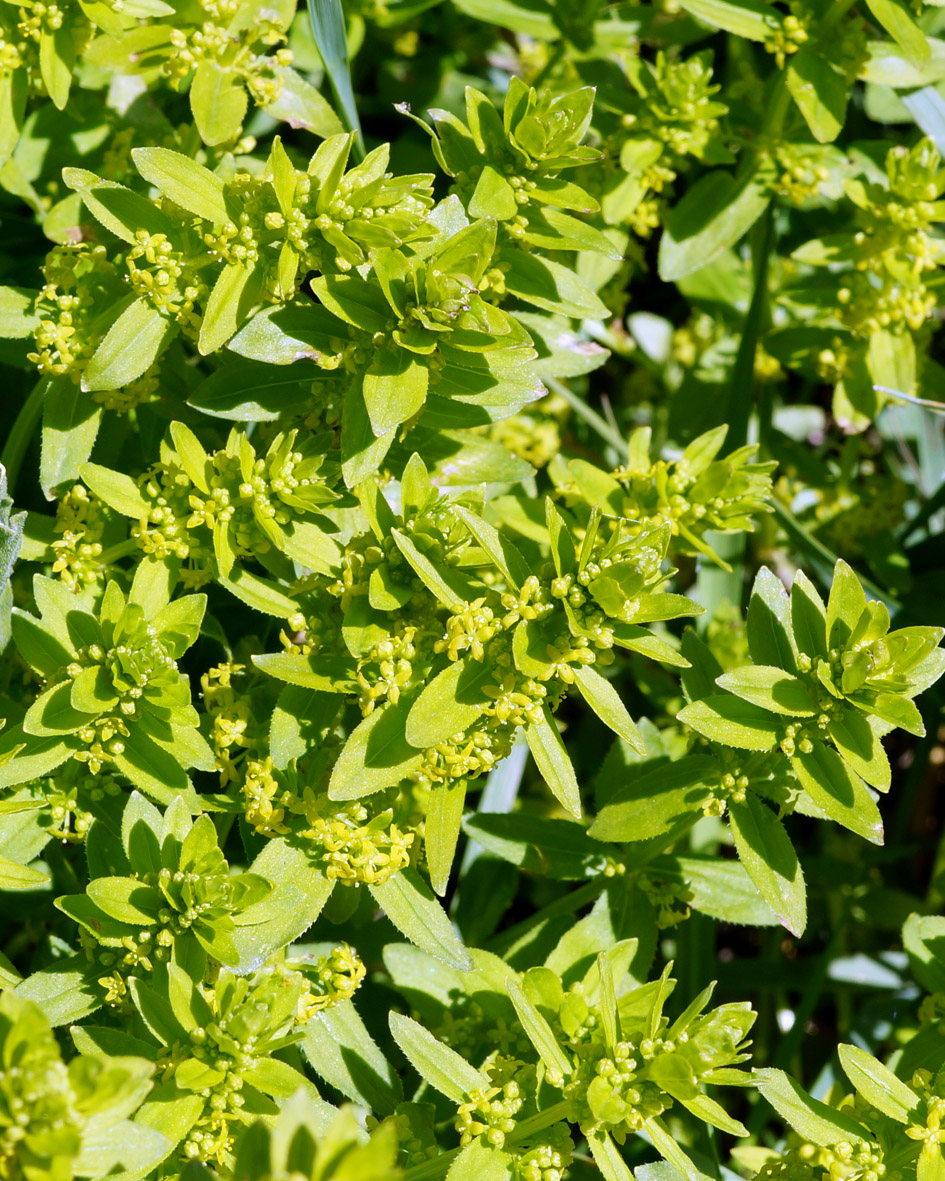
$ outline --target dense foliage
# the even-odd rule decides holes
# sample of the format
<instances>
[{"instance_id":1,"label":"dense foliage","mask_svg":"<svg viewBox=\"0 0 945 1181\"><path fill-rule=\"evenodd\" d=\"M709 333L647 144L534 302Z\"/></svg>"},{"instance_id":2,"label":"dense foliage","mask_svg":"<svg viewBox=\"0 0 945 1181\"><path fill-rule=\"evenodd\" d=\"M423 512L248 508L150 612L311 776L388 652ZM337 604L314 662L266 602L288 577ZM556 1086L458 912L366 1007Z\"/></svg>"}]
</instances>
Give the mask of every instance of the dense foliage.
<instances>
[{"instance_id":1,"label":"dense foliage","mask_svg":"<svg viewBox=\"0 0 945 1181\"><path fill-rule=\"evenodd\" d=\"M905 0L388 0L255 3L247 0L0 0L0 668L0 1181L438 1181L944 1181L945 1169L945 896L941 612L945 478L939 297L945 214L945 6Z\"/></svg>"}]
</instances>

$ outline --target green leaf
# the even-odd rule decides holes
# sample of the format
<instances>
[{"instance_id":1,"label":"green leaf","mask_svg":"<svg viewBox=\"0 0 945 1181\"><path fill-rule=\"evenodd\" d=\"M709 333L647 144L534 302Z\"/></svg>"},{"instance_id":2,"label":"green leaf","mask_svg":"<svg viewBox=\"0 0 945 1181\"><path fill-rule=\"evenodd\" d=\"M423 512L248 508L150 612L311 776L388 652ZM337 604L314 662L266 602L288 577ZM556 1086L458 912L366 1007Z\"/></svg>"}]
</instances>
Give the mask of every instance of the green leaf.
<instances>
[{"instance_id":1,"label":"green leaf","mask_svg":"<svg viewBox=\"0 0 945 1181\"><path fill-rule=\"evenodd\" d=\"M428 683L414 703L407 718L405 734L408 742L414 747L424 749L446 741L463 732L478 719L489 702L489 698L483 691L483 686L494 682L497 672L488 661L479 662L467 656L448 665Z\"/></svg>"},{"instance_id":2,"label":"green leaf","mask_svg":"<svg viewBox=\"0 0 945 1181\"><path fill-rule=\"evenodd\" d=\"M873 1107L902 1124L917 1123L916 1110L920 1102L919 1096L906 1084L875 1058L855 1045L841 1044L838 1050L841 1064L845 1073L861 1096Z\"/></svg>"},{"instance_id":3,"label":"green leaf","mask_svg":"<svg viewBox=\"0 0 945 1181\"><path fill-rule=\"evenodd\" d=\"M96 439L102 416L102 409L68 377L57 377L49 381L44 402L40 467L40 484L47 499L53 499L61 485L77 481L80 466L89 458Z\"/></svg>"},{"instance_id":4,"label":"green leaf","mask_svg":"<svg viewBox=\"0 0 945 1181\"><path fill-rule=\"evenodd\" d=\"M8 286L0 286L0 336L6 339L26 339L30 337L39 323L39 317L34 310L36 291L28 289Z\"/></svg>"},{"instance_id":5,"label":"green leaf","mask_svg":"<svg viewBox=\"0 0 945 1181\"><path fill-rule=\"evenodd\" d=\"M58 736L38 738L25 734L21 725L5 731L0 737L0 788L26 783L49 773L68 759L78 746L76 740L69 740Z\"/></svg>"},{"instance_id":6,"label":"green leaf","mask_svg":"<svg viewBox=\"0 0 945 1181\"><path fill-rule=\"evenodd\" d=\"M37 869L19 863L4 856L0 856L0 890L16 891L23 890L31 890L41 886L50 880L47 874Z\"/></svg>"},{"instance_id":7,"label":"green leaf","mask_svg":"<svg viewBox=\"0 0 945 1181\"><path fill-rule=\"evenodd\" d=\"M509 977L506 982L508 993L523 1029L546 1067L559 1073L566 1078L572 1073L572 1065L559 1044L548 1022L529 998L516 978Z\"/></svg>"},{"instance_id":8,"label":"green leaf","mask_svg":"<svg viewBox=\"0 0 945 1181\"><path fill-rule=\"evenodd\" d=\"M347 129L356 133L357 156L363 156L364 149L349 65L345 18L340 0L308 0L308 9L313 35L339 107L344 125Z\"/></svg>"},{"instance_id":9,"label":"green leaf","mask_svg":"<svg viewBox=\"0 0 945 1181\"><path fill-rule=\"evenodd\" d=\"M701 1173L668 1130L662 1120L656 1117L651 1117L645 1120L644 1126L652 1141L653 1145L666 1161L691 1181L706 1181L705 1175Z\"/></svg>"},{"instance_id":10,"label":"green leaf","mask_svg":"<svg viewBox=\"0 0 945 1181\"><path fill-rule=\"evenodd\" d=\"M433 889L436 894L442 897L446 892L458 840L462 827L463 812L466 794L466 784L464 780L436 783L431 786L426 811L424 826L424 848Z\"/></svg>"},{"instance_id":11,"label":"green leaf","mask_svg":"<svg viewBox=\"0 0 945 1181\"><path fill-rule=\"evenodd\" d=\"M747 617L747 634L751 658L756 664L769 665L791 672L796 672L796 656L791 625L789 600L781 580L765 567L761 568L754 582Z\"/></svg>"},{"instance_id":12,"label":"green leaf","mask_svg":"<svg viewBox=\"0 0 945 1181\"><path fill-rule=\"evenodd\" d=\"M846 112L848 93L844 73L824 57L804 45L798 52L790 57L786 70L786 85L816 140L821 143L832 143L843 128Z\"/></svg>"},{"instance_id":13,"label":"green leaf","mask_svg":"<svg viewBox=\"0 0 945 1181\"><path fill-rule=\"evenodd\" d=\"M71 682L61 682L48 689L37 698L26 713L23 722L24 731L30 735L45 738L72 733L90 724L94 716L78 710L71 703Z\"/></svg>"},{"instance_id":14,"label":"green leaf","mask_svg":"<svg viewBox=\"0 0 945 1181\"><path fill-rule=\"evenodd\" d=\"M881 741L865 717L856 711L847 709L828 723L828 732L844 762L850 770L871 786L882 792L888 791L891 784L891 767Z\"/></svg>"},{"instance_id":15,"label":"green leaf","mask_svg":"<svg viewBox=\"0 0 945 1181\"><path fill-rule=\"evenodd\" d=\"M104 913L121 922L139 926L153 926L158 924L158 913L163 904L161 896L156 888L146 886L134 878L116 877L94 879L87 887L87 895Z\"/></svg>"},{"instance_id":16,"label":"green leaf","mask_svg":"<svg viewBox=\"0 0 945 1181\"><path fill-rule=\"evenodd\" d=\"M461 611L464 606L464 602L443 576L429 560L417 547L408 535L399 529L392 529L391 534L397 546L419 578L441 603L454 610Z\"/></svg>"},{"instance_id":17,"label":"green leaf","mask_svg":"<svg viewBox=\"0 0 945 1181\"><path fill-rule=\"evenodd\" d=\"M211 416L244 422L277 420L282 413L291 413L303 410L309 398L311 369L305 361L278 367L240 357L234 362L223 365L203 381L189 396L188 404Z\"/></svg>"},{"instance_id":18,"label":"green leaf","mask_svg":"<svg viewBox=\"0 0 945 1181\"><path fill-rule=\"evenodd\" d=\"M748 794L744 804L729 800L729 817L738 855L758 889L783 924L798 938L803 934L807 921L805 883L796 853L784 827L774 813L753 794Z\"/></svg>"},{"instance_id":19,"label":"green leaf","mask_svg":"<svg viewBox=\"0 0 945 1181\"><path fill-rule=\"evenodd\" d=\"M415 415L426 401L429 376L429 368L408 351L390 344L383 347L377 352L363 378L363 396L374 434L380 438Z\"/></svg>"},{"instance_id":20,"label":"green leaf","mask_svg":"<svg viewBox=\"0 0 945 1181\"><path fill-rule=\"evenodd\" d=\"M701 807L722 775L722 768L716 759L702 755L691 755L670 763L661 763L650 771L637 775L613 794L588 831L590 835L600 840L615 841L648 840L665 834L676 828L681 820L689 819L694 822L701 814Z\"/></svg>"},{"instance_id":21,"label":"green leaf","mask_svg":"<svg viewBox=\"0 0 945 1181\"><path fill-rule=\"evenodd\" d=\"M543 8L531 7L513 0L456 0L456 7L473 18L492 26L525 33L529 36L552 42L560 38L561 34L550 11Z\"/></svg>"},{"instance_id":22,"label":"green leaf","mask_svg":"<svg viewBox=\"0 0 945 1181\"><path fill-rule=\"evenodd\" d=\"M93 173L79 168L64 168L63 175L64 182L81 196L82 201L93 215L104 227L129 244L136 243L136 233L141 230L154 234L173 234L175 224L155 203L115 182L102 179Z\"/></svg>"},{"instance_id":23,"label":"green leaf","mask_svg":"<svg viewBox=\"0 0 945 1181\"><path fill-rule=\"evenodd\" d=\"M883 844L883 822L877 807L864 783L845 763L837 753L821 743L814 742L811 753L798 753L790 759L791 766L801 785L816 805L831 819L875 844Z\"/></svg>"},{"instance_id":24,"label":"green leaf","mask_svg":"<svg viewBox=\"0 0 945 1181\"><path fill-rule=\"evenodd\" d=\"M939 952L945 932L945 917L911 914L902 928L903 947L908 954L912 972L923 988L930 992L945 991L945 958Z\"/></svg>"},{"instance_id":25,"label":"green leaf","mask_svg":"<svg viewBox=\"0 0 945 1181\"><path fill-rule=\"evenodd\" d=\"M100 665L83 669L73 681L71 691L71 703L74 708L82 713L96 715L118 704L118 695L114 690L110 676L104 666Z\"/></svg>"},{"instance_id":26,"label":"green leaf","mask_svg":"<svg viewBox=\"0 0 945 1181\"><path fill-rule=\"evenodd\" d=\"M325 308L344 322L366 333L385 333L393 326L395 314L385 297L379 285L371 283L355 275L321 275L311 280L310 287Z\"/></svg>"},{"instance_id":27,"label":"green leaf","mask_svg":"<svg viewBox=\"0 0 945 1181\"><path fill-rule=\"evenodd\" d=\"M607 307L585 281L572 270L548 258L516 251L503 258L503 265L509 267L505 274L505 287L511 294L543 310L581 319L606 319L609 314Z\"/></svg>"},{"instance_id":28,"label":"green leaf","mask_svg":"<svg viewBox=\"0 0 945 1181\"><path fill-rule=\"evenodd\" d=\"M127 1119L115 1122L111 1112L104 1112L97 1118L93 1115L87 1123L82 1139L82 1150L74 1159L72 1166L78 1176L102 1176L144 1177L169 1155L174 1146L163 1134L158 1131Z\"/></svg>"},{"instance_id":29,"label":"green leaf","mask_svg":"<svg viewBox=\"0 0 945 1181\"><path fill-rule=\"evenodd\" d=\"M581 694L597 715L610 729L627 743L631 749L642 755L646 754L645 743L639 731L626 709L621 698L610 682L589 665L580 665L574 669L574 677Z\"/></svg>"},{"instance_id":30,"label":"green leaf","mask_svg":"<svg viewBox=\"0 0 945 1181\"><path fill-rule=\"evenodd\" d=\"M867 0L867 5L876 19L897 43L904 53L912 62L921 65L929 60L931 51L925 34L915 22L905 5L896 0Z\"/></svg>"},{"instance_id":31,"label":"green leaf","mask_svg":"<svg viewBox=\"0 0 945 1181\"><path fill-rule=\"evenodd\" d=\"M442 908L432 893L413 868L406 868L396 873L385 882L370 885L371 892L390 920L412 943L453 967L468 971L470 963L466 950Z\"/></svg>"},{"instance_id":32,"label":"green leaf","mask_svg":"<svg viewBox=\"0 0 945 1181\"><path fill-rule=\"evenodd\" d=\"M384 460L395 438L393 431L379 438L375 437L365 403L360 381L350 390L342 425L341 440L342 470L346 486L353 489L377 472Z\"/></svg>"},{"instance_id":33,"label":"green leaf","mask_svg":"<svg viewBox=\"0 0 945 1181\"><path fill-rule=\"evenodd\" d=\"M206 305L198 339L198 351L205 356L217 352L236 332L258 301L262 284L261 267L235 263L226 265L218 276Z\"/></svg>"},{"instance_id":34,"label":"green leaf","mask_svg":"<svg viewBox=\"0 0 945 1181\"><path fill-rule=\"evenodd\" d=\"M659 247L659 273L664 282L677 281L709 263L728 247L734 246L762 214L770 202L772 177L766 167L758 166L737 180L720 168L710 172L698 180L671 212Z\"/></svg>"},{"instance_id":35,"label":"green leaf","mask_svg":"<svg viewBox=\"0 0 945 1181\"><path fill-rule=\"evenodd\" d=\"M140 175L181 208L215 224L223 224L230 220L224 194L224 184L220 177L190 158L178 152L158 147L132 148L132 158Z\"/></svg>"},{"instance_id":36,"label":"green leaf","mask_svg":"<svg viewBox=\"0 0 945 1181\"><path fill-rule=\"evenodd\" d=\"M16 995L36 1003L42 1010L50 1024L55 1027L76 1022L96 1011L102 1004L101 988L94 982L95 972L90 972L88 958L83 954L57 961L55 965L40 970L34 973L15 988Z\"/></svg>"},{"instance_id":37,"label":"green leaf","mask_svg":"<svg viewBox=\"0 0 945 1181\"><path fill-rule=\"evenodd\" d=\"M21 656L32 668L44 678L56 677L76 656L71 644L67 647L42 623L19 608L13 608L11 615L11 633Z\"/></svg>"},{"instance_id":38,"label":"green leaf","mask_svg":"<svg viewBox=\"0 0 945 1181\"><path fill-rule=\"evenodd\" d=\"M519 590L530 574L530 570L524 558L507 537L501 534L488 522L457 503L453 508L454 514L464 523L479 545L485 552L514 589Z\"/></svg>"},{"instance_id":39,"label":"green leaf","mask_svg":"<svg viewBox=\"0 0 945 1181\"><path fill-rule=\"evenodd\" d=\"M462 1103L471 1092L488 1090L490 1083L486 1076L418 1023L409 1017L393 1012L389 1018L391 1032L400 1049L424 1080L456 1104Z\"/></svg>"},{"instance_id":40,"label":"green leaf","mask_svg":"<svg viewBox=\"0 0 945 1181\"><path fill-rule=\"evenodd\" d=\"M332 107L319 91L292 68L277 65L271 68L281 84L276 99L265 105L266 114L272 118L285 121L293 128L302 128L325 139L344 132L344 127Z\"/></svg>"},{"instance_id":41,"label":"green leaf","mask_svg":"<svg viewBox=\"0 0 945 1181\"><path fill-rule=\"evenodd\" d=\"M769 5L756 0L681 0L681 6L695 16L709 24L750 40L763 41L769 37L778 23L778 18Z\"/></svg>"},{"instance_id":42,"label":"green leaf","mask_svg":"<svg viewBox=\"0 0 945 1181\"><path fill-rule=\"evenodd\" d=\"M844 560L839 560L835 568L827 605L827 639L828 647L841 649L845 648L866 606L866 597L859 579L851 567Z\"/></svg>"},{"instance_id":43,"label":"green leaf","mask_svg":"<svg viewBox=\"0 0 945 1181\"><path fill-rule=\"evenodd\" d=\"M341 1000L317 1013L306 1023L300 1048L317 1074L351 1100L363 1104L380 1115L389 1115L402 1098L400 1079L364 1025L351 1000Z\"/></svg>"},{"instance_id":44,"label":"green leaf","mask_svg":"<svg viewBox=\"0 0 945 1181\"><path fill-rule=\"evenodd\" d=\"M581 825L570 820L545 818L521 814L492 813L479 811L467 817L463 826L468 835L492 853L527 871L565 880L592 877L599 872L602 854L606 853Z\"/></svg>"},{"instance_id":45,"label":"green leaf","mask_svg":"<svg viewBox=\"0 0 945 1181\"><path fill-rule=\"evenodd\" d=\"M150 506L141 493L137 483L128 475L91 463L84 463L79 466L78 474L91 491L113 509L126 516L138 519L145 519L149 517Z\"/></svg>"},{"instance_id":46,"label":"green leaf","mask_svg":"<svg viewBox=\"0 0 945 1181\"><path fill-rule=\"evenodd\" d=\"M271 838L249 867L253 873L273 883L274 888L266 898L242 912L240 924L231 935L239 957L239 971L246 972L262 964L277 951L298 939L318 917L332 891L333 883L326 878L320 866L302 849L290 844L284 838Z\"/></svg>"},{"instance_id":47,"label":"green leaf","mask_svg":"<svg viewBox=\"0 0 945 1181\"><path fill-rule=\"evenodd\" d=\"M736 669L717 678L716 684L746 701L772 712L793 717L813 717L817 712L817 703L801 680L779 668L761 665L754 665Z\"/></svg>"},{"instance_id":48,"label":"green leaf","mask_svg":"<svg viewBox=\"0 0 945 1181\"><path fill-rule=\"evenodd\" d=\"M248 98L240 77L234 70L222 67L210 58L204 57L197 66L190 89L190 105L198 131L203 142L211 146L225 143L236 138L240 134L248 106Z\"/></svg>"},{"instance_id":49,"label":"green leaf","mask_svg":"<svg viewBox=\"0 0 945 1181\"><path fill-rule=\"evenodd\" d=\"M486 1146L476 1139L463 1148L450 1166L445 1181L511 1181L516 1176L515 1159L507 1152L490 1145Z\"/></svg>"},{"instance_id":50,"label":"green leaf","mask_svg":"<svg viewBox=\"0 0 945 1181\"><path fill-rule=\"evenodd\" d=\"M405 728L413 702L412 697L402 697L397 704L386 702L360 722L348 738L335 764L329 783L329 797L334 800L357 799L400 783L422 764L423 755L405 738Z\"/></svg>"},{"instance_id":51,"label":"green leaf","mask_svg":"<svg viewBox=\"0 0 945 1181\"><path fill-rule=\"evenodd\" d=\"M282 690L273 712L270 730L270 750L275 767L284 768L293 760L301 759L308 751L308 744L313 735L327 732L338 712L340 703L338 695L289 685Z\"/></svg>"},{"instance_id":52,"label":"green leaf","mask_svg":"<svg viewBox=\"0 0 945 1181\"><path fill-rule=\"evenodd\" d=\"M826 641L826 608L816 588L802 571L797 572L790 594L792 628L798 650L812 658L819 657L826 658L828 653Z\"/></svg>"},{"instance_id":53,"label":"green leaf","mask_svg":"<svg viewBox=\"0 0 945 1181\"><path fill-rule=\"evenodd\" d=\"M526 740L540 774L555 797L575 818L580 818L582 814L580 791L572 763L559 733L553 717L547 706L542 705L542 721L538 723L530 722L525 728Z\"/></svg>"},{"instance_id":54,"label":"green leaf","mask_svg":"<svg viewBox=\"0 0 945 1181\"><path fill-rule=\"evenodd\" d=\"M594 1161L605 1181L634 1181L634 1174L624 1160L619 1150L608 1132L602 1128L587 1133L587 1143Z\"/></svg>"},{"instance_id":55,"label":"green leaf","mask_svg":"<svg viewBox=\"0 0 945 1181\"><path fill-rule=\"evenodd\" d=\"M760 751L773 750L778 744L783 723L763 707L734 696L714 696L686 705L677 715L677 719L711 740L741 749Z\"/></svg>"},{"instance_id":56,"label":"green leaf","mask_svg":"<svg viewBox=\"0 0 945 1181\"><path fill-rule=\"evenodd\" d=\"M127 304L93 354L82 376L82 389L88 391L102 391L119 389L137 379L152 365L179 330L177 323L166 319L146 298L138 297Z\"/></svg>"},{"instance_id":57,"label":"green leaf","mask_svg":"<svg viewBox=\"0 0 945 1181\"><path fill-rule=\"evenodd\" d=\"M764 900L742 864L734 860L724 860L714 856L658 858L653 862L654 868L664 873L664 864L673 872L673 878L686 886L692 893L691 905L693 909L724 922L757 926L773 926L778 924L777 917Z\"/></svg>"},{"instance_id":58,"label":"green leaf","mask_svg":"<svg viewBox=\"0 0 945 1181\"><path fill-rule=\"evenodd\" d=\"M257 654L252 657L254 665L269 675L293 685L333 692L356 691L356 682L341 675L333 676L313 670L311 659L307 656L286 652ZM249 593L244 594L245 587L241 578L239 581L220 580L229 589L240 587L237 597L258 609L281 618L288 617L277 610L264 607L263 603L268 600L274 609L279 600L270 598L268 594L263 598L258 597L251 583Z\"/></svg>"},{"instance_id":59,"label":"green leaf","mask_svg":"<svg viewBox=\"0 0 945 1181\"><path fill-rule=\"evenodd\" d=\"M50 99L59 110L64 110L68 101L79 45L69 21L63 21L61 25L54 29L44 23L40 30L39 45L39 58L42 80Z\"/></svg>"},{"instance_id":60,"label":"green leaf","mask_svg":"<svg viewBox=\"0 0 945 1181\"><path fill-rule=\"evenodd\" d=\"M824 1147L830 1147L843 1141L858 1143L869 1142L873 1137L860 1124L848 1115L812 1098L792 1078L780 1070L768 1068L755 1071L754 1075L760 1092L790 1126L805 1139Z\"/></svg>"},{"instance_id":61,"label":"green leaf","mask_svg":"<svg viewBox=\"0 0 945 1181\"><path fill-rule=\"evenodd\" d=\"M195 812L201 810L188 777L175 755L164 749L139 726L129 727L129 733L124 740L124 751L114 756L115 766L146 794L163 804L170 804L176 795L180 795L191 803Z\"/></svg>"},{"instance_id":62,"label":"green leaf","mask_svg":"<svg viewBox=\"0 0 945 1181\"><path fill-rule=\"evenodd\" d=\"M174 1082L156 1084L136 1116L135 1122L159 1132L174 1146L184 1140L204 1110L205 1102L203 1095L182 1093Z\"/></svg>"},{"instance_id":63,"label":"green leaf","mask_svg":"<svg viewBox=\"0 0 945 1181\"><path fill-rule=\"evenodd\" d=\"M518 213L518 205L514 191L507 177L498 172L490 163L483 167L467 207L469 214L476 218L492 218L503 220L515 217Z\"/></svg>"}]
</instances>

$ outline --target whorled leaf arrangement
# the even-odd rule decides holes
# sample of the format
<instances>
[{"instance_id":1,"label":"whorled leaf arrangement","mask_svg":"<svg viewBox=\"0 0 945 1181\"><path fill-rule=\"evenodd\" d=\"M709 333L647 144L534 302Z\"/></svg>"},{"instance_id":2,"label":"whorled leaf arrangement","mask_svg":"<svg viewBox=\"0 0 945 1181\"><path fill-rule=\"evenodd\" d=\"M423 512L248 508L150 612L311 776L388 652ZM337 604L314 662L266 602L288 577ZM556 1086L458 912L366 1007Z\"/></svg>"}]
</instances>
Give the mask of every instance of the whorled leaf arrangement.
<instances>
[{"instance_id":1,"label":"whorled leaf arrangement","mask_svg":"<svg viewBox=\"0 0 945 1181\"><path fill-rule=\"evenodd\" d=\"M427 11L459 22L457 70L475 82L440 107L400 101L396 134L364 154L319 91L321 63L295 7L228 0L0 0L0 187L31 213L43 260L0 291L0 365L33 389L15 405L0 467L0 644L4 653L0 747L0 888L40 902L0 961L0 1180L582 1181L723 1181L944 1181L945 1099L943 919L912 915L902 939L925 1001L887 1059L860 1028L815 1100L788 1074L763 1011L761 1069L750 1071L751 1000L713 1001L709 922L801 937L809 925L808 883L830 875L807 835L842 845L847 866L884 841L883 796L895 786L891 755L927 733L917 700L945 673L944 631L898 608L896 538L878 511L905 518L907 491L850 499L821 488L810 530L802 521L811 461L775 424L768 378L802 383L801 412L819 381L845 429L837 488L855 471L857 432L939 372L932 331L945 177L933 132L908 144L860 139L848 94L900 118L897 94L945 80L944 16L892 0L691 0L623 8L498 0L362 5L349 31L416 47ZM649 264L659 300L690 301L683 325L627 301L631 278ZM756 1137L766 1118L758 1092L791 1131L720 1155L719 1137ZM934 524L941 502L924 487L908 528ZM826 526L861 515L837 558ZM852 884L831 912L835 923L855 904ZM700 41L728 49L720 70Z\"/></svg>"}]
</instances>

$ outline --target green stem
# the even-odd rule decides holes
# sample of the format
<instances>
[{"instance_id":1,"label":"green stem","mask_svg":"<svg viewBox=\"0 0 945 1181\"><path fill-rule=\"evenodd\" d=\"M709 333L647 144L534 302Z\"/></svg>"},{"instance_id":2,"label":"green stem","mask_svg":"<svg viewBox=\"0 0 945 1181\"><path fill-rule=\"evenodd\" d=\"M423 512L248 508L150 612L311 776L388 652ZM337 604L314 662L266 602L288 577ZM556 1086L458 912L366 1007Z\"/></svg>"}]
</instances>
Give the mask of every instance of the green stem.
<instances>
[{"instance_id":1,"label":"green stem","mask_svg":"<svg viewBox=\"0 0 945 1181\"><path fill-rule=\"evenodd\" d=\"M773 199L762 216L752 249L754 278L752 299L746 317L733 371L726 417L730 427L726 441L728 450L737 450L747 442L749 422L754 402L755 377L754 372L758 344L764 320L767 314L767 284L769 259L773 241L773 218L774 204Z\"/></svg>"},{"instance_id":2,"label":"green stem","mask_svg":"<svg viewBox=\"0 0 945 1181\"><path fill-rule=\"evenodd\" d=\"M100 561L103 566L107 566L116 562L122 558L135 552L138 547L137 539L133 538L129 538L110 547L102 553Z\"/></svg>"},{"instance_id":3,"label":"green stem","mask_svg":"<svg viewBox=\"0 0 945 1181\"><path fill-rule=\"evenodd\" d=\"M614 430L606 420L569 389L563 382L553 378L546 378L546 382L549 388L564 399L573 410L593 427L602 438L617 450L622 460L627 458L628 452L627 442L618 432Z\"/></svg>"},{"instance_id":4,"label":"green stem","mask_svg":"<svg viewBox=\"0 0 945 1181\"><path fill-rule=\"evenodd\" d=\"M36 385L20 409L0 454L0 460L6 472L9 494L12 496L27 447L41 418L47 384L44 377Z\"/></svg>"},{"instance_id":5,"label":"green stem","mask_svg":"<svg viewBox=\"0 0 945 1181\"><path fill-rule=\"evenodd\" d=\"M838 558L832 551L809 532L782 503L775 499L771 501L775 518L794 545L800 550L806 552L817 568L824 583L829 586L832 578L832 572ZM900 605L897 599L858 571L857 574L865 590L883 603L892 611L898 609Z\"/></svg>"}]
</instances>

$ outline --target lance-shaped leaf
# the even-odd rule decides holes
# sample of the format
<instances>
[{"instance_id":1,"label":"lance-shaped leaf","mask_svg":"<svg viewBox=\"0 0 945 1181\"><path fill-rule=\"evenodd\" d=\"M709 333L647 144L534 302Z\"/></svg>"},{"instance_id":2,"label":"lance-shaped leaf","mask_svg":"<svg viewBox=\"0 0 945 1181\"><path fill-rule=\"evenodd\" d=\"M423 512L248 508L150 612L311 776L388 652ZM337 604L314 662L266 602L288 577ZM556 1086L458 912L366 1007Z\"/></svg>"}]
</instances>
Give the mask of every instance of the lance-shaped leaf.
<instances>
[{"instance_id":1,"label":"lance-shaped leaf","mask_svg":"<svg viewBox=\"0 0 945 1181\"><path fill-rule=\"evenodd\" d=\"M578 819L582 814L580 791L574 769L551 713L547 706L542 705L542 721L525 726L525 734L528 745L539 771L549 788L562 805Z\"/></svg>"},{"instance_id":2,"label":"lance-shaped leaf","mask_svg":"<svg viewBox=\"0 0 945 1181\"><path fill-rule=\"evenodd\" d=\"M470 961L467 952L441 905L414 869L409 867L394 874L384 882L370 885L371 892L390 920L412 943L453 967L468 971Z\"/></svg>"},{"instance_id":3,"label":"lance-shaped leaf","mask_svg":"<svg viewBox=\"0 0 945 1181\"><path fill-rule=\"evenodd\" d=\"M423 1079L455 1103L461 1103L471 1092L488 1090L490 1083L488 1077L443 1043L417 1022L406 1016L391 1012L389 1020L391 1032L401 1050Z\"/></svg>"},{"instance_id":4,"label":"lance-shaped leaf","mask_svg":"<svg viewBox=\"0 0 945 1181\"><path fill-rule=\"evenodd\" d=\"M799 938L806 926L806 893L803 875L796 853L784 827L772 811L753 794L748 794L743 804L729 801L729 817L738 855L758 889L784 925Z\"/></svg>"}]
</instances>

